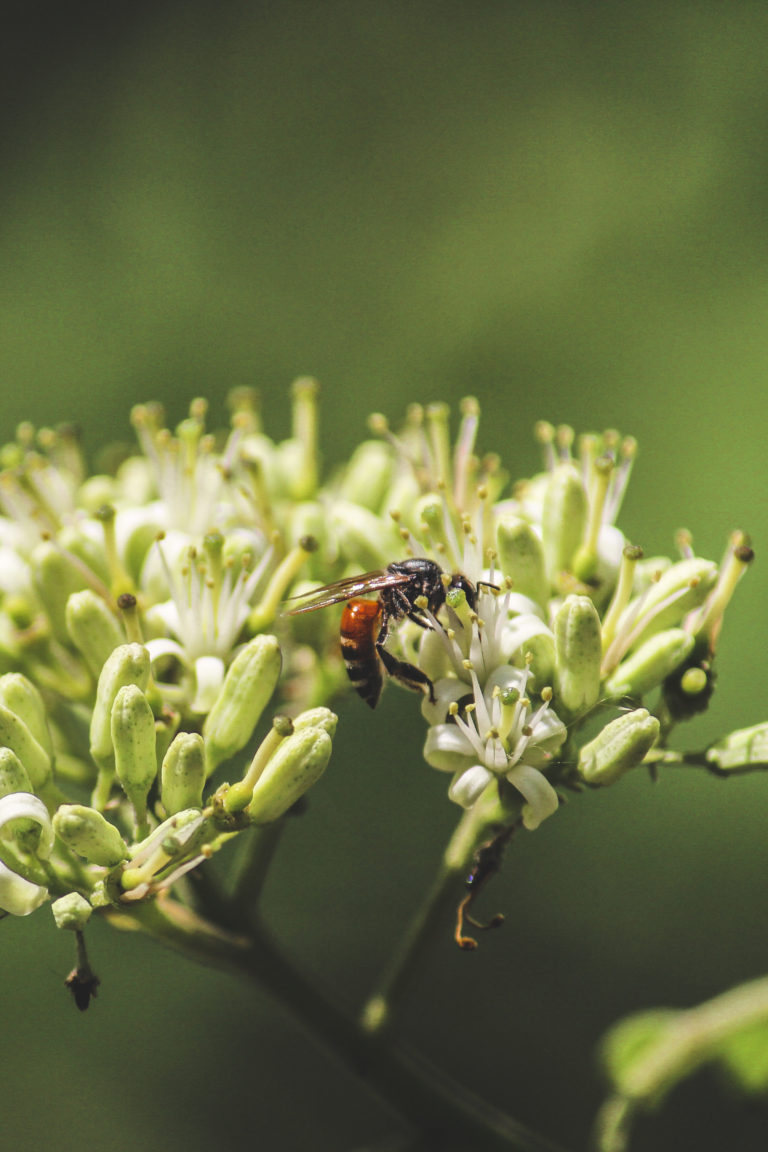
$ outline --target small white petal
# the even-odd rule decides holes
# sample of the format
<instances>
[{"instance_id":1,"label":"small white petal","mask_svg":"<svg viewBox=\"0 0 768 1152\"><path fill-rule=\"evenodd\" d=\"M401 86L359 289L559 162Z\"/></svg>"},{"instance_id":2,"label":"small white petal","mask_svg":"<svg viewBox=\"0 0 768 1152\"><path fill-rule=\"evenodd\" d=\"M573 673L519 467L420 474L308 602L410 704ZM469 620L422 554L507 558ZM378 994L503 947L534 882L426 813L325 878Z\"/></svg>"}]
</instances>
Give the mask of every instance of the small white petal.
<instances>
[{"instance_id":1,"label":"small white petal","mask_svg":"<svg viewBox=\"0 0 768 1152\"><path fill-rule=\"evenodd\" d=\"M4 545L0 549L0 590L7 595L28 594L32 585L31 574L29 566L16 551ZM3 522L3 531L5 531L6 524Z\"/></svg>"},{"instance_id":2,"label":"small white petal","mask_svg":"<svg viewBox=\"0 0 768 1152\"><path fill-rule=\"evenodd\" d=\"M520 593L510 592L508 596L508 610L514 617L513 624L530 621L532 617L540 621L544 621L544 609L535 600Z\"/></svg>"},{"instance_id":3,"label":"small white petal","mask_svg":"<svg viewBox=\"0 0 768 1152\"><path fill-rule=\"evenodd\" d=\"M10 794L0 799L0 828L9 822L21 818L31 819L41 826L37 855L44 858L50 855L54 840L52 821L46 807L39 798L29 793L20 792ZM29 914L42 904L48 895L47 889L23 878L0 861L0 908L14 915L24 916Z\"/></svg>"},{"instance_id":4,"label":"small white petal","mask_svg":"<svg viewBox=\"0 0 768 1152\"><path fill-rule=\"evenodd\" d=\"M507 774L506 778L523 796L526 801L522 813L524 826L531 831L537 828L541 822L557 810L559 802L554 788L540 771L526 764L520 764Z\"/></svg>"},{"instance_id":5,"label":"small white petal","mask_svg":"<svg viewBox=\"0 0 768 1152\"><path fill-rule=\"evenodd\" d=\"M0 828L10 821L20 818L30 819L39 824L41 828L40 838L37 850L37 855L42 858L47 858L52 850L54 839L54 833L51 819L45 804L36 796L30 793L22 792L16 792L5 796L0 799Z\"/></svg>"},{"instance_id":6,"label":"small white petal","mask_svg":"<svg viewBox=\"0 0 768 1152\"><path fill-rule=\"evenodd\" d=\"M451 669L451 663L448 656L445 633L440 629L422 630L418 648L418 665L434 682L446 676Z\"/></svg>"},{"instance_id":7,"label":"small white petal","mask_svg":"<svg viewBox=\"0 0 768 1152\"><path fill-rule=\"evenodd\" d=\"M479 682L476 672L472 669L471 674L475 707L473 718L476 722L478 731L482 737L493 725L494 721L488 704L492 707L493 698L490 692L487 700L482 691Z\"/></svg>"},{"instance_id":8,"label":"small white petal","mask_svg":"<svg viewBox=\"0 0 768 1152\"><path fill-rule=\"evenodd\" d=\"M151 664L154 664L157 659L164 656L172 656L185 666L190 665L184 649L177 641L163 637L159 637L147 641L144 645L149 653Z\"/></svg>"},{"instance_id":9,"label":"small white petal","mask_svg":"<svg viewBox=\"0 0 768 1152\"><path fill-rule=\"evenodd\" d=\"M599 561L612 570L617 570L620 565L626 541L623 531L612 525L603 524L599 530L598 541L598 551Z\"/></svg>"},{"instance_id":10,"label":"small white petal","mask_svg":"<svg viewBox=\"0 0 768 1152\"><path fill-rule=\"evenodd\" d=\"M521 695L525 695L529 677L528 673L510 665L501 665L493 671L486 682L485 693L489 699L493 699L493 691L497 687L502 691L516 689Z\"/></svg>"},{"instance_id":11,"label":"small white petal","mask_svg":"<svg viewBox=\"0 0 768 1152\"><path fill-rule=\"evenodd\" d=\"M510 621L505 628L504 637L504 643L511 653L525 647L533 638L543 635L547 635L554 640L552 632L538 615L528 612L516 617Z\"/></svg>"},{"instance_id":12,"label":"small white petal","mask_svg":"<svg viewBox=\"0 0 768 1152\"><path fill-rule=\"evenodd\" d=\"M17 916L27 916L45 901L48 895L47 889L31 882L10 870L4 863L0 862L0 909Z\"/></svg>"},{"instance_id":13,"label":"small white petal","mask_svg":"<svg viewBox=\"0 0 768 1152\"><path fill-rule=\"evenodd\" d=\"M146 614L148 623L155 627L160 626L165 631L178 635L181 626L177 604L172 600L167 600L151 605Z\"/></svg>"},{"instance_id":14,"label":"small white petal","mask_svg":"<svg viewBox=\"0 0 768 1152\"><path fill-rule=\"evenodd\" d=\"M455 724L439 724L431 727L428 731L423 751L424 758L429 765L439 770L454 773L464 770L474 754L472 746Z\"/></svg>"},{"instance_id":15,"label":"small white petal","mask_svg":"<svg viewBox=\"0 0 768 1152\"><path fill-rule=\"evenodd\" d=\"M225 669L224 663L218 656L202 656L195 661L196 691L194 699L190 705L191 712L206 714L211 710L224 681Z\"/></svg>"},{"instance_id":16,"label":"small white petal","mask_svg":"<svg viewBox=\"0 0 768 1152\"><path fill-rule=\"evenodd\" d=\"M494 778L492 773L480 765L475 765L456 775L449 789L448 797L466 809L471 808Z\"/></svg>"},{"instance_id":17,"label":"small white petal","mask_svg":"<svg viewBox=\"0 0 768 1152\"><path fill-rule=\"evenodd\" d=\"M509 758L499 738L492 738L486 741L483 758L484 765L495 773L502 774L509 763Z\"/></svg>"},{"instance_id":18,"label":"small white petal","mask_svg":"<svg viewBox=\"0 0 768 1152\"><path fill-rule=\"evenodd\" d=\"M159 531L167 529L167 513L163 501L158 501L148 504L142 500L137 502L137 506L127 506L118 509L115 519L115 532L119 553L124 557L134 533L140 532L145 533L148 525ZM103 541L103 530L97 540ZM134 477L138 482L138 473L134 473Z\"/></svg>"},{"instance_id":19,"label":"small white petal","mask_svg":"<svg viewBox=\"0 0 768 1152\"><path fill-rule=\"evenodd\" d=\"M433 686L435 695L435 704L431 703L428 696L424 696L421 707L422 714L429 724L439 724L444 721L448 712L449 703L455 702L469 694L469 686L463 681L452 678L444 678L436 681Z\"/></svg>"},{"instance_id":20,"label":"small white petal","mask_svg":"<svg viewBox=\"0 0 768 1152\"><path fill-rule=\"evenodd\" d=\"M149 599L156 603L165 600L174 593L168 582L168 569L173 580L178 580L178 571L182 564L182 560L195 543L195 538L189 533L173 529L166 532L162 541L162 552L156 544L149 548L142 568L140 582Z\"/></svg>"},{"instance_id":21,"label":"small white petal","mask_svg":"<svg viewBox=\"0 0 768 1152\"><path fill-rule=\"evenodd\" d=\"M541 713L535 723L530 741L543 750L550 752L558 750L566 738L567 734L567 729L565 725L557 716L551 708Z\"/></svg>"}]
</instances>

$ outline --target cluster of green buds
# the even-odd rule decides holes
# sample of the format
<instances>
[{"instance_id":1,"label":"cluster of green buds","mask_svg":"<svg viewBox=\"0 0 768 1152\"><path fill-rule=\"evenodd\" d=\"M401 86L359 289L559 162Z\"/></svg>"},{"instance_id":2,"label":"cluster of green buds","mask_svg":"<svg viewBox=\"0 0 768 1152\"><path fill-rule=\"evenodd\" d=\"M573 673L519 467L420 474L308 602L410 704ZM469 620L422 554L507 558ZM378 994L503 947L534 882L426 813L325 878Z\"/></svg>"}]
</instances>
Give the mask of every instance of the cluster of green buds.
<instances>
[{"instance_id":1,"label":"cluster of green buds","mask_svg":"<svg viewBox=\"0 0 768 1152\"><path fill-rule=\"evenodd\" d=\"M245 390L232 395L232 430L221 438L205 432L206 403L197 400L174 433L166 428L159 405L143 405L132 412L141 452L115 449L111 468L89 476L74 431L19 427L16 439L0 450L0 912L26 916L50 899L57 925L80 933L93 910L127 910L169 889L235 837L281 819L322 775L330 757L337 716L322 703L312 704L315 680L305 681L305 646L292 643L279 617L282 602L317 545L308 532L297 530L297 512L317 491L316 384L303 379L294 386L294 425L292 437L277 444L262 433L255 395Z\"/></svg>"},{"instance_id":2,"label":"cluster of green buds","mask_svg":"<svg viewBox=\"0 0 768 1152\"><path fill-rule=\"evenodd\" d=\"M200 731L176 730L180 716L165 715L150 678L147 647L135 642L120 644L110 653L99 676L89 726L90 753L96 771L89 803L64 800L61 783L81 792L85 774L75 781L71 759L62 755L61 780L55 778L56 755L42 694L23 673L8 673L0 678L0 693L15 706L4 705L4 747L0 748L0 820L3 836L0 852L0 908L15 915L27 915L52 895L57 923L64 927L82 926L94 908L117 907L158 894L212 855L238 831L279 820L323 773L329 761L337 717L327 708L308 709L293 719L278 715L249 762L241 780L219 785L205 800L207 781L219 764L232 760L246 748L276 687L282 662L276 637L262 633L241 646L227 670L222 687Z\"/></svg>"},{"instance_id":3,"label":"cluster of green buds","mask_svg":"<svg viewBox=\"0 0 768 1152\"><path fill-rule=\"evenodd\" d=\"M493 797L531 829L557 809L559 785L606 785L654 754L675 722L704 708L713 688L712 661L725 607L751 554L743 534L733 536L722 565L694 556L689 538L680 536L681 559L645 559L614 524L635 454L635 444L612 433L582 438L575 456L571 430L539 426L547 470L504 495L507 477L498 457L476 455L479 405L465 400L454 444L446 406L411 407L398 434L379 416L347 464L323 482L317 451L317 385L305 378L294 385L292 435L276 442L263 431L255 395L246 389L231 394L231 430L218 436L206 432L203 400L171 431L158 405L142 405L132 413L140 451L115 450L109 467L89 476L74 432L22 426L0 456L0 909L22 916L52 898L57 924L79 931L93 909L129 908L174 885L234 837L280 819L320 777L328 762L337 718L328 706L347 682L338 644L338 613L332 609L288 617L283 600L409 556L428 557L445 572L446 597L436 616L417 600L419 620L395 621L386 642L397 660L419 667L428 679L421 708L428 725L424 756L429 765L451 774L450 797L466 809Z\"/></svg>"}]
</instances>

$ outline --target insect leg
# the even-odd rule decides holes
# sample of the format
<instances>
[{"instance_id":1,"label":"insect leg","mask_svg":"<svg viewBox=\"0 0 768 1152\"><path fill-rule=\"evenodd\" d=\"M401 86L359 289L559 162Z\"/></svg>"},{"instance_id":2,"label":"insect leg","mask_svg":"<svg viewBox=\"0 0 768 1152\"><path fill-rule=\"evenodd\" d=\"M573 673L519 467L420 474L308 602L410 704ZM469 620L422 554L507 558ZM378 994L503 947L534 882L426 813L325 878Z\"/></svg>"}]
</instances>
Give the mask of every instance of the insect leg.
<instances>
[{"instance_id":1,"label":"insect leg","mask_svg":"<svg viewBox=\"0 0 768 1152\"><path fill-rule=\"evenodd\" d=\"M388 674L408 688L417 691L422 691L429 696L430 701L434 703L435 699L432 681L427 675L415 666L407 662L399 660L384 648L383 643L377 642L376 646L382 662Z\"/></svg>"}]
</instances>

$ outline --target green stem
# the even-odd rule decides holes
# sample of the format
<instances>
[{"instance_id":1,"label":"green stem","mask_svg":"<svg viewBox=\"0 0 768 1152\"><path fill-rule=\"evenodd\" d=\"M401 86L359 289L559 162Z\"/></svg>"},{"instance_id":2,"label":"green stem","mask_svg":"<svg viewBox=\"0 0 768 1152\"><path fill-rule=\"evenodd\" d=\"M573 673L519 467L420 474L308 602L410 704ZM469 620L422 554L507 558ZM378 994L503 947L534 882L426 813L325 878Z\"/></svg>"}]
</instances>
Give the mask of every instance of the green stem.
<instances>
[{"instance_id":1,"label":"green stem","mask_svg":"<svg viewBox=\"0 0 768 1152\"><path fill-rule=\"evenodd\" d=\"M631 1125L635 1110L634 1102L617 1095L608 1098L598 1112L590 1141L590 1147L597 1152L626 1152L629 1144Z\"/></svg>"},{"instance_id":2,"label":"green stem","mask_svg":"<svg viewBox=\"0 0 768 1152\"><path fill-rule=\"evenodd\" d=\"M252 829L245 843L231 894L228 901L231 910L241 923L247 923L252 910L257 906L271 864L285 827L285 817L268 824Z\"/></svg>"},{"instance_id":3,"label":"green stem","mask_svg":"<svg viewBox=\"0 0 768 1152\"><path fill-rule=\"evenodd\" d=\"M252 927L248 936L235 935L205 921L188 909L167 899L136 905L128 912L106 909L106 915L117 927L139 928L195 960L231 971L263 986L374 1089L429 1139L429 1147L439 1147L442 1152L463 1149L473 1152L499 1152L515 1148L521 1152L559 1152L555 1145L527 1129L451 1080L414 1053L361 1030L354 1021L309 983L277 946L263 925Z\"/></svg>"},{"instance_id":4,"label":"green stem","mask_svg":"<svg viewBox=\"0 0 768 1152\"><path fill-rule=\"evenodd\" d=\"M376 988L364 1007L361 1016L362 1027L371 1034L390 1028L418 971L437 934L447 934L447 926L450 922L449 913L455 908L460 884L465 880L477 845L490 826L511 822L511 812L500 813L497 791L493 788L491 797L482 799L462 816L446 849L431 888L410 923L398 947L384 971Z\"/></svg>"},{"instance_id":5,"label":"green stem","mask_svg":"<svg viewBox=\"0 0 768 1152\"><path fill-rule=\"evenodd\" d=\"M99 812L103 812L106 807L110 797L111 789L115 779L115 775L113 769L99 765L96 783L93 790L91 801L92 806Z\"/></svg>"},{"instance_id":6,"label":"green stem","mask_svg":"<svg viewBox=\"0 0 768 1152\"><path fill-rule=\"evenodd\" d=\"M442 863L431 888L411 921L396 950L392 955L371 995L364 1006L360 1018L362 1027L370 1034L380 1033L391 1028L406 995L417 975L423 959L430 948L439 929L445 931L451 909L456 906L458 882L461 878L459 872Z\"/></svg>"}]
</instances>

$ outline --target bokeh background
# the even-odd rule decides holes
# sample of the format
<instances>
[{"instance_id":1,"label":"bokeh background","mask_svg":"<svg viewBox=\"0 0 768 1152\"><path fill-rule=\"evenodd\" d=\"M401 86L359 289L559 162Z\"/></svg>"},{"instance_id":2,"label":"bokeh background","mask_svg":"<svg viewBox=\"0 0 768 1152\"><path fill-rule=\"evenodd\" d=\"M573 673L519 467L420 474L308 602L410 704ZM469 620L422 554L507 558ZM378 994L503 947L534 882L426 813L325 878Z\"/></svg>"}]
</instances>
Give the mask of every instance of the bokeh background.
<instances>
[{"instance_id":1,"label":"bokeh background","mask_svg":"<svg viewBox=\"0 0 768 1152\"><path fill-rule=\"evenodd\" d=\"M261 388L271 430L287 434L289 381L310 372L323 383L323 447L329 468L364 435L366 413L381 409L395 420L409 401L477 395L484 413L482 448L502 453L515 476L539 467L530 429L537 418L635 433L642 447L621 524L648 554L672 550L674 529L688 526L701 553L719 558L731 527L750 529L758 557L725 623L713 708L681 741L691 746L766 717L766 430L768 407L768 8L760 2L447 2L54 4L26 2L6 5L0 100L0 430L8 438L18 420L77 420L90 450L128 434L131 403L157 397L176 420L194 395L209 395L214 424L224 419L226 389L243 383ZM410 1001L404 1032L414 1044L519 1118L575 1149L583 1146L602 1088L594 1050L601 1032L621 1014L651 1005L688 1005L768 969L764 892L767 779L718 780L685 771L652 784L642 774L570 804L534 836L520 836L484 905L507 912L507 925L470 956L441 940ZM28 920L2 923L3 1143L24 1152L52 1140L61 1152L139 1147L188 1152L217 1147L333 1152L374 1147L397 1130L390 1114L264 996L135 939L95 928L90 947L104 986L90 1013L78 1015L60 986L72 957L44 910ZM346 701L332 770L287 838L268 893L268 916L287 947L344 1004L359 1003L431 871L454 819L441 778L420 763L421 723L411 698L391 690L375 716ZM766 1148L768 1111L703 1074L638 1129L636 1150Z\"/></svg>"}]
</instances>

